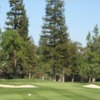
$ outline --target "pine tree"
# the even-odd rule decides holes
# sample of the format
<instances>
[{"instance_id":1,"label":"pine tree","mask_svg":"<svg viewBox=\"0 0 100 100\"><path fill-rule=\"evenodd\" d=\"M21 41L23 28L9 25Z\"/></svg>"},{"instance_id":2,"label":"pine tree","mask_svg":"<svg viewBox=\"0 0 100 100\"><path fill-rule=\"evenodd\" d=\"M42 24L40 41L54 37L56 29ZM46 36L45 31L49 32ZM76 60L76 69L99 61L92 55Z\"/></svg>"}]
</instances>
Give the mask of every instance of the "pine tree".
<instances>
[{"instance_id":1,"label":"pine tree","mask_svg":"<svg viewBox=\"0 0 100 100\"><path fill-rule=\"evenodd\" d=\"M26 49L27 47L26 52L26 57L27 67L26 74L29 75L29 79L30 79L35 71L36 63L36 46L35 46L32 38L26 42Z\"/></svg>"},{"instance_id":2,"label":"pine tree","mask_svg":"<svg viewBox=\"0 0 100 100\"><path fill-rule=\"evenodd\" d=\"M1 50L2 54L1 57L2 55L1 63L2 63L1 67L2 65L2 69L5 74L8 75L9 78L14 78L18 76L18 74L22 71L20 70L21 71L17 71L23 67L18 64L20 56L23 56L24 43L23 39L18 33L18 32L12 30L8 30L4 32L2 34L2 40L0 44L1 44L2 48Z\"/></svg>"},{"instance_id":3,"label":"pine tree","mask_svg":"<svg viewBox=\"0 0 100 100\"><path fill-rule=\"evenodd\" d=\"M7 13L7 16L6 27L7 25L6 29L9 30L16 30L21 37L23 38L24 42L24 48L22 52L23 52L23 56L21 56L19 55L17 59L19 59L17 63L22 67L21 70L19 70L22 75L21 77L25 77L26 74L28 76L29 73L32 72L33 67L34 69L35 64L32 63L35 63L35 46L32 42L28 36L28 19L26 15L26 12L25 7L23 3L23 0L9 0L11 10ZM15 48L15 53L17 53L16 49Z\"/></svg>"},{"instance_id":4,"label":"pine tree","mask_svg":"<svg viewBox=\"0 0 100 100\"><path fill-rule=\"evenodd\" d=\"M28 19L26 15L25 6L24 8L23 0L9 0L11 10L7 13L8 18L7 16L6 26L7 25L6 29L12 29L17 30L20 35L25 39L29 38L28 37Z\"/></svg>"},{"instance_id":5,"label":"pine tree","mask_svg":"<svg viewBox=\"0 0 100 100\"><path fill-rule=\"evenodd\" d=\"M93 31L94 35L92 38L93 41L91 49L92 53L92 58L93 56L92 61L93 67L94 67L92 75L93 75L92 80L92 82L96 81L96 79L100 72L100 37L98 25L95 26Z\"/></svg>"},{"instance_id":6,"label":"pine tree","mask_svg":"<svg viewBox=\"0 0 100 100\"><path fill-rule=\"evenodd\" d=\"M40 46L42 51L41 54L42 54L41 56L42 62L50 64L52 71L51 73L53 77L53 79L56 79L57 74L58 76L62 74L63 74L64 77L64 73L65 75L64 69L67 65L67 64L65 60L68 56L67 52L68 48L67 49L69 39L68 37L67 28L65 23L64 10L64 1L62 0L46 0L46 14L44 18L43 17L44 23L44 24L42 28L42 32L40 40Z\"/></svg>"},{"instance_id":7,"label":"pine tree","mask_svg":"<svg viewBox=\"0 0 100 100\"><path fill-rule=\"evenodd\" d=\"M87 45L86 50L87 50L86 55L85 59L86 57L85 61L87 65L87 68L86 68L83 69L83 73L84 71L84 69L85 69L85 72L88 72L86 73L88 78L89 78L89 82L92 82L90 81L94 82L98 76L100 72L100 38L98 26L96 25L94 28L93 32L94 34L92 37L90 31L87 36Z\"/></svg>"}]
</instances>

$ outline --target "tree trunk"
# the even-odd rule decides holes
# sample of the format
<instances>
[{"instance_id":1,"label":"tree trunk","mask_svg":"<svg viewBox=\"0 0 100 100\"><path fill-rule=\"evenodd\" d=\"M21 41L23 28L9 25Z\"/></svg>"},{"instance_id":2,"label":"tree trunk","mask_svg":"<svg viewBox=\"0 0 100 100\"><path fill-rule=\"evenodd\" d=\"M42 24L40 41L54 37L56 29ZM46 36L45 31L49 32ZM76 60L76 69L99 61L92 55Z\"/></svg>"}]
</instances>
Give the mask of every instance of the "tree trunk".
<instances>
[{"instance_id":1,"label":"tree trunk","mask_svg":"<svg viewBox=\"0 0 100 100\"><path fill-rule=\"evenodd\" d=\"M31 79L31 73L29 73L29 79Z\"/></svg>"},{"instance_id":2,"label":"tree trunk","mask_svg":"<svg viewBox=\"0 0 100 100\"><path fill-rule=\"evenodd\" d=\"M45 79L43 74L42 76L42 80L44 80Z\"/></svg>"},{"instance_id":3,"label":"tree trunk","mask_svg":"<svg viewBox=\"0 0 100 100\"><path fill-rule=\"evenodd\" d=\"M59 82L65 82L65 77L64 70L63 72L60 76Z\"/></svg>"},{"instance_id":4,"label":"tree trunk","mask_svg":"<svg viewBox=\"0 0 100 100\"><path fill-rule=\"evenodd\" d=\"M63 78L62 82L65 82L65 75L63 73L63 77L62 80Z\"/></svg>"},{"instance_id":5,"label":"tree trunk","mask_svg":"<svg viewBox=\"0 0 100 100\"><path fill-rule=\"evenodd\" d=\"M16 66L17 64L17 60L16 53L17 53L15 49L14 52L14 78L16 78L17 74L17 70Z\"/></svg>"},{"instance_id":6,"label":"tree trunk","mask_svg":"<svg viewBox=\"0 0 100 100\"><path fill-rule=\"evenodd\" d=\"M65 82L65 74L63 69L62 81L63 82Z\"/></svg>"},{"instance_id":7,"label":"tree trunk","mask_svg":"<svg viewBox=\"0 0 100 100\"><path fill-rule=\"evenodd\" d=\"M94 76L92 79L92 82L95 82L96 80L96 78Z\"/></svg>"},{"instance_id":8,"label":"tree trunk","mask_svg":"<svg viewBox=\"0 0 100 100\"><path fill-rule=\"evenodd\" d=\"M56 81L56 75L53 75L53 81Z\"/></svg>"},{"instance_id":9,"label":"tree trunk","mask_svg":"<svg viewBox=\"0 0 100 100\"><path fill-rule=\"evenodd\" d=\"M91 81L91 77L89 77L89 84Z\"/></svg>"},{"instance_id":10,"label":"tree trunk","mask_svg":"<svg viewBox=\"0 0 100 100\"><path fill-rule=\"evenodd\" d=\"M72 81L73 83L75 79L74 80L74 76L73 74Z\"/></svg>"}]
</instances>

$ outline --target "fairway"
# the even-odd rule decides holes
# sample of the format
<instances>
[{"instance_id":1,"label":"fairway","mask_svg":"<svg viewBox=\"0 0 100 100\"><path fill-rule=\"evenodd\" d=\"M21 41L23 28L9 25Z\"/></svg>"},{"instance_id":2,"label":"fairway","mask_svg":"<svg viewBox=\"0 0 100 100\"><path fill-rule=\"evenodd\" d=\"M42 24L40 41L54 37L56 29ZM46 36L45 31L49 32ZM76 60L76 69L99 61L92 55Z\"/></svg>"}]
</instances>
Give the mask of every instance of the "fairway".
<instances>
[{"instance_id":1,"label":"fairway","mask_svg":"<svg viewBox=\"0 0 100 100\"><path fill-rule=\"evenodd\" d=\"M1 82L0 80L0 84L4 84L17 85L24 85L28 84L37 86L39 88L11 88L13 89L9 88L0 88L0 100L100 100L100 89L92 89L81 87L86 84L80 83L73 83L65 82L67 83L53 82L48 81L34 80L2 80ZM100 84L100 83L96 83L99 84ZM32 95L27 95L30 94Z\"/></svg>"}]
</instances>

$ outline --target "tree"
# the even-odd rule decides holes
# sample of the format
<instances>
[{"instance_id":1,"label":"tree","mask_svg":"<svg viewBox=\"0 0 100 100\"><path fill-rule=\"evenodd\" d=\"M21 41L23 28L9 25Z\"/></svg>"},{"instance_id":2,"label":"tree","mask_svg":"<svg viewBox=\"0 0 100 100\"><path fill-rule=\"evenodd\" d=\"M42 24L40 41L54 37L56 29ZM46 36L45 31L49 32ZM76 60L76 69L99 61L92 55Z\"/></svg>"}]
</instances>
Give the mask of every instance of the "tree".
<instances>
[{"instance_id":1,"label":"tree","mask_svg":"<svg viewBox=\"0 0 100 100\"><path fill-rule=\"evenodd\" d=\"M97 76L100 74L100 37L98 25L95 26L93 31L94 35L92 38L93 41L91 49L92 53L92 61L93 71L92 76L93 74L92 79L93 82L96 81Z\"/></svg>"},{"instance_id":2,"label":"tree","mask_svg":"<svg viewBox=\"0 0 100 100\"><path fill-rule=\"evenodd\" d=\"M7 18L6 25L7 25L6 29L13 29L17 31L18 31L18 32L25 40L28 39L28 17L27 19L25 8L23 4L23 0L9 0L10 5L11 9L12 10L7 13Z\"/></svg>"},{"instance_id":3,"label":"tree","mask_svg":"<svg viewBox=\"0 0 100 100\"><path fill-rule=\"evenodd\" d=\"M36 48L36 57L37 55L36 59L37 57L37 62L36 66L37 66L35 69L35 76L36 78L40 78L44 80L45 79L50 79L51 81L51 70L50 63L49 62L45 62L45 65L43 60L42 56L43 57L41 48L42 47L38 46Z\"/></svg>"},{"instance_id":4,"label":"tree","mask_svg":"<svg viewBox=\"0 0 100 100\"><path fill-rule=\"evenodd\" d=\"M1 43L2 49L1 47L2 55L2 60L1 58L2 64L2 70L8 77L13 78L11 77L16 78L20 72L22 68L21 67L23 66L19 66L19 63L18 63L20 59L19 59L22 55L23 57L24 42L22 38L19 34L17 34L19 33L14 30L9 30L2 33L2 39ZM20 71L17 70L21 69L20 70Z\"/></svg>"},{"instance_id":5,"label":"tree","mask_svg":"<svg viewBox=\"0 0 100 100\"><path fill-rule=\"evenodd\" d=\"M83 78L88 79L88 82L91 82L92 74L91 60L92 56L91 58L92 51L91 53L92 39L92 37L90 32L88 32L88 34L86 38L87 42L87 46L88 47L84 48L83 53L81 56L82 56L81 60L82 59L80 67L80 74Z\"/></svg>"},{"instance_id":6,"label":"tree","mask_svg":"<svg viewBox=\"0 0 100 100\"><path fill-rule=\"evenodd\" d=\"M89 82L92 82L90 81L94 82L100 73L100 38L98 26L96 25L94 28L93 32L94 34L92 37L90 32L89 32L86 39L87 39L87 43L86 52L85 51L86 55L84 61L83 59L84 63L82 63L82 66L81 73L83 76L84 78L84 74L83 74L85 71L85 77L89 79Z\"/></svg>"},{"instance_id":7,"label":"tree","mask_svg":"<svg viewBox=\"0 0 100 100\"><path fill-rule=\"evenodd\" d=\"M65 64L67 64L65 60L65 58L68 58L67 53L68 47L67 49L69 39L68 37L67 28L65 23L64 10L64 1L60 0L46 0L46 14L44 18L43 17L44 23L42 28L42 32L40 38L41 57L41 61L45 63L43 64L48 63L51 67L52 71L51 72L53 79L56 80L56 76L61 76L62 73L63 76L63 82L64 80L64 73L65 75L64 69L67 65Z\"/></svg>"},{"instance_id":8,"label":"tree","mask_svg":"<svg viewBox=\"0 0 100 100\"><path fill-rule=\"evenodd\" d=\"M69 66L68 67L70 71L70 77L72 82L76 81L75 80L75 76L77 76L79 71L78 68L79 55L79 51L77 50L81 50L78 48L80 47L80 43L78 42L73 42L69 43L69 57L68 62L69 60Z\"/></svg>"},{"instance_id":9,"label":"tree","mask_svg":"<svg viewBox=\"0 0 100 100\"><path fill-rule=\"evenodd\" d=\"M36 64L37 61L36 60L37 56L36 58L36 45L35 47L34 42L32 38L30 40L26 41L25 48L28 48L25 50L26 52L25 56L26 54L26 60L25 60L27 63L27 68L26 72L27 70L26 74L30 75L29 76L30 79L35 72Z\"/></svg>"},{"instance_id":10,"label":"tree","mask_svg":"<svg viewBox=\"0 0 100 100\"><path fill-rule=\"evenodd\" d=\"M23 77L28 74L32 72L33 68L35 65L36 64L32 64L36 62L35 59L35 46L33 42L32 44L32 42L28 36L28 19L26 15L26 12L25 7L23 3L23 0L9 0L11 10L7 13L7 16L6 27L7 25L6 29L9 30L16 30L21 37L23 38L24 42L23 56L18 57L19 59L19 63L18 61L19 66L21 66L22 67L20 71L20 72L22 76Z\"/></svg>"},{"instance_id":11,"label":"tree","mask_svg":"<svg viewBox=\"0 0 100 100\"><path fill-rule=\"evenodd\" d=\"M90 62L89 58L90 60L88 48L87 47L83 47L85 48L82 48L82 50L79 54L79 62L78 60L79 64L79 67L78 65L79 69L79 74L81 77L81 81L87 81L88 79L88 82L91 82L91 77L92 73L90 63Z\"/></svg>"}]
</instances>

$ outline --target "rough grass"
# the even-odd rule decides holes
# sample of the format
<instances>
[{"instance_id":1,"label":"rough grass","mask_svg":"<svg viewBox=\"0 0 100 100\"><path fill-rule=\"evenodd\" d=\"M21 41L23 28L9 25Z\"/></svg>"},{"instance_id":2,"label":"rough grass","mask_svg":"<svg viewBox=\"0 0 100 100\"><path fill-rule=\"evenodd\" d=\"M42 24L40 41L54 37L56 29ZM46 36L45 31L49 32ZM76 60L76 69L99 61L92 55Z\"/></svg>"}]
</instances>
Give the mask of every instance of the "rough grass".
<instances>
[{"instance_id":1,"label":"rough grass","mask_svg":"<svg viewBox=\"0 0 100 100\"><path fill-rule=\"evenodd\" d=\"M81 87L85 84L79 83L67 83L51 82L47 81L33 80L2 80L1 82L0 80L0 84L14 84L12 85L32 84L38 86L38 88L26 89L16 89L4 88L0 88L0 100L100 100L100 89L92 89ZM33 95L29 96L28 95L29 93ZM100 83L96 83L99 84L100 84Z\"/></svg>"}]
</instances>

